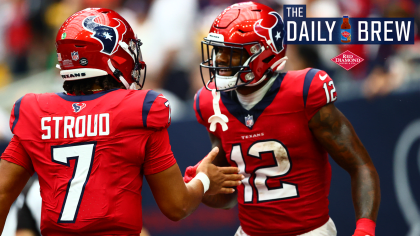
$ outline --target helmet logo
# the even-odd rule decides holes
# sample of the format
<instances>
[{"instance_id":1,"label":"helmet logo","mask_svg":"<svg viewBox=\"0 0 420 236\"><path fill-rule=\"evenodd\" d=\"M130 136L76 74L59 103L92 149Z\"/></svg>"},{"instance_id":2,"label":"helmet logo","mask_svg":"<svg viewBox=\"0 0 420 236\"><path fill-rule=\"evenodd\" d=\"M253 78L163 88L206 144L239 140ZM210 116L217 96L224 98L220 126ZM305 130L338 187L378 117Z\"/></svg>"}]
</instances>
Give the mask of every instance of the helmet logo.
<instances>
[{"instance_id":1,"label":"helmet logo","mask_svg":"<svg viewBox=\"0 0 420 236\"><path fill-rule=\"evenodd\" d=\"M264 20L262 19L258 20L254 25L254 30L258 36L259 36L265 39L267 43L271 48L273 52L277 54L281 52L284 48L283 43L285 31L284 33L284 25L283 21L281 17L277 12L273 11L268 14L275 16L276 17L276 21L273 26L269 27L265 27L260 24Z\"/></svg>"},{"instance_id":2,"label":"helmet logo","mask_svg":"<svg viewBox=\"0 0 420 236\"><path fill-rule=\"evenodd\" d=\"M118 25L114 27L103 25L95 22L94 19L98 16L89 16L84 19L82 23L83 27L87 30L93 33L91 37L97 40L101 43L103 47L101 52L106 54L111 55L118 49L118 42L121 41L127 29L126 25L118 18L112 18L118 22Z\"/></svg>"}]
</instances>

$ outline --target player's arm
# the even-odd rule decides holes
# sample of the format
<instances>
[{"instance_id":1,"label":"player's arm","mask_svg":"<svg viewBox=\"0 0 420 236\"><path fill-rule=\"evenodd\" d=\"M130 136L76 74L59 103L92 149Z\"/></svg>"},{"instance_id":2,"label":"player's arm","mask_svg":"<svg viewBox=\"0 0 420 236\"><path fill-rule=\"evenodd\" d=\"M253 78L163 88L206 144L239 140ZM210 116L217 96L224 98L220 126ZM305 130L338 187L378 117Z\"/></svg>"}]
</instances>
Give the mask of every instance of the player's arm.
<instances>
[{"instance_id":1,"label":"player's arm","mask_svg":"<svg viewBox=\"0 0 420 236\"><path fill-rule=\"evenodd\" d=\"M26 184L29 179L31 175L26 169L16 164L9 162L5 160L1 160L0 163L0 235L3 230L6 219L10 208L12 204L16 199Z\"/></svg>"},{"instance_id":2,"label":"player's arm","mask_svg":"<svg viewBox=\"0 0 420 236\"><path fill-rule=\"evenodd\" d=\"M207 108L210 106L211 107L213 96L205 88L201 88L194 97L194 109L197 120L199 123L208 128L209 123L207 121L209 117L209 112ZM237 204L237 192L229 194L205 195L202 202L209 207L216 208L229 209L233 207ZM212 146L212 148L217 147L219 148L219 152L212 163L221 167L226 166L230 166L226 159L226 154L222 146L221 140L215 135L209 131L209 135ZM196 172L196 167L198 164L195 166L188 167L185 173L184 180L186 183L195 176ZM213 112L213 109L210 110Z\"/></svg>"},{"instance_id":3,"label":"player's arm","mask_svg":"<svg viewBox=\"0 0 420 236\"><path fill-rule=\"evenodd\" d=\"M237 203L237 191L234 192L229 194L204 195L202 202L206 205L210 207L215 208L229 209L234 207ZM213 161L213 163L217 166L230 166L226 159L226 154L224 150L223 149L221 141L218 137L213 134L209 132L209 135L212 146L212 148L217 147L219 148L219 152Z\"/></svg>"},{"instance_id":4,"label":"player's arm","mask_svg":"<svg viewBox=\"0 0 420 236\"><path fill-rule=\"evenodd\" d=\"M357 220L366 218L376 222L378 212L380 203L380 194L379 177L371 159L367 151L356 134L351 124L343 114L333 104L329 104L322 107L309 121L309 126L313 134L328 152L335 161L338 164L350 174L351 179L352 197Z\"/></svg>"},{"instance_id":5,"label":"player's arm","mask_svg":"<svg viewBox=\"0 0 420 236\"><path fill-rule=\"evenodd\" d=\"M150 90L146 95L144 101L142 114L144 127L157 129L147 140L145 159L143 165L143 169L155 199L161 211L170 219L176 221L184 218L193 212L201 202L205 192L208 188L207 194L230 193L234 191L234 187L239 185L243 176L238 174L239 170L235 167L218 167L211 163L219 151L217 148L213 149L197 168L197 176L187 184L184 183L180 170L173 156L170 146L168 133L166 129L170 123L170 108L169 101L162 95ZM144 111L148 111L147 116L144 116Z\"/></svg>"},{"instance_id":6,"label":"player's arm","mask_svg":"<svg viewBox=\"0 0 420 236\"><path fill-rule=\"evenodd\" d=\"M176 164L161 172L145 176L149 184L155 199L161 211L170 219L176 221L185 218L195 210L201 202L204 195L204 185L201 180L195 178L186 184L184 183L181 172L177 164ZM214 148L197 168L197 173L203 173L207 175L210 180L210 186L207 192L208 195L222 193L226 194L234 191L234 187L240 184L241 175L237 174L239 170L235 167L218 167L211 163L218 153L218 149Z\"/></svg>"}]
</instances>

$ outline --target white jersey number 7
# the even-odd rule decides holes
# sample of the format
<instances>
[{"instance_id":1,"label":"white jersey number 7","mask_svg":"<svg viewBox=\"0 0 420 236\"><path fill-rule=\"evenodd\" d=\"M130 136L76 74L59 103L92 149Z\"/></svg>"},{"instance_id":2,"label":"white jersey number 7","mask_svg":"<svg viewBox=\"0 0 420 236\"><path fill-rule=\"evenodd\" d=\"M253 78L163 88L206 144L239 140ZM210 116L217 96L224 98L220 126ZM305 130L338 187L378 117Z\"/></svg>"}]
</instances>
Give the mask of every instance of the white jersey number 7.
<instances>
[{"instance_id":1,"label":"white jersey number 7","mask_svg":"<svg viewBox=\"0 0 420 236\"><path fill-rule=\"evenodd\" d=\"M52 161L56 163L70 167L70 160L75 158L75 164L72 178L69 180L66 193L59 218L57 223L75 223L82 199L85 187L89 179L94 158L96 142L85 142L83 143L79 143L56 146L51 146Z\"/></svg>"}]
</instances>

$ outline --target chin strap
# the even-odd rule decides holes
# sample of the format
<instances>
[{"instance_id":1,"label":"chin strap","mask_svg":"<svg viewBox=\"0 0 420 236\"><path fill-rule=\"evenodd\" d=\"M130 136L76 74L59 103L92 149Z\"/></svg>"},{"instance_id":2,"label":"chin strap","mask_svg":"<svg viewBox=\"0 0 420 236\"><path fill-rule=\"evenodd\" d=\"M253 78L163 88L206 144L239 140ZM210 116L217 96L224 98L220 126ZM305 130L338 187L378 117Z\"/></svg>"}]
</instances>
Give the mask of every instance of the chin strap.
<instances>
[{"instance_id":1,"label":"chin strap","mask_svg":"<svg viewBox=\"0 0 420 236\"><path fill-rule=\"evenodd\" d=\"M130 46L126 45L128 44L122 41L120 41L119 44L120 47L126 52L130 55L134 62L135 62L135 58L133 54L132 54L128 48Z\"/></svg>"},{"instance_id":2,"label":"chin strap","mask_svg":"<svg viewBox=\"0 0 420 236\"><path fill-rule=\"evenodd\" d=\"M215 114L211 116L208 120L208 123L212 123L210 125L210 131L215 132L216 128L216 124L218 123L222 126L222 130L225 131L228 129L227 123L229 120L227 116L221 113L220 106L219 107L220 96L220 92L217 92L216 89L212 89L213 103L213 109L215 113Z\"/></svg>"},{"instance_id":3,"label":"chin strap","mask_svg":"<svg viewBox=\"0 0 420 236\"><path fill-rule=\"evenodd\" d=\"M271 70L272 68L274 72L279 72L284 69L286 62L288 59L288 57L286 56L280 59L271 66ZM277 66L278 65L280 66Z\"/></svg>"},{"instance_id":4,"label":"chin strap","mask_svg":"<svg viewBox=\"0 0 420 236\"><path fill-rule=\"evenodd\" d=\"M272 71L278 73L284 69L286 62L288 59L288 57L286 56L280 59L271 66ZM260 80L255 83L244 85L250 87L255 86L263 82L266 78L267 74L265 74Z\"/></svg>"},{"instance_id":5,"label":"chin strap","mask_svg":"<svg viewBox=\"0 0 420 236\"><path fill-rule=\"evenodd\" d=\"M111 59L109 59L108 62L107 62L110 69L113 73L113 75L121 81L127 90L137 90L136 84L134 83L133 82L130 86L128 83L124 78L122 75L122 73L118 70L114 68L111 62Z\"/></svg>"}]
</instances>

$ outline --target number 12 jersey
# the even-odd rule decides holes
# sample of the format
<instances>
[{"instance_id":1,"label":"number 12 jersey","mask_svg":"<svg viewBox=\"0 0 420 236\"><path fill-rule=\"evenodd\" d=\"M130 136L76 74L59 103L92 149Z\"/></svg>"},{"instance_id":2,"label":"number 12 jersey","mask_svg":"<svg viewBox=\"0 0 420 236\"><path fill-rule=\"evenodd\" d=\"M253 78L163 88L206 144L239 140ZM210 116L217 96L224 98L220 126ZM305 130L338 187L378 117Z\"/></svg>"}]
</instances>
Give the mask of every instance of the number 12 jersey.
<instances>
[{"instance_id":1,"label":"number 12 jersey","mask_svg":"<svg viewBox=\"0 0 420 236\"><path fill-rule=\"evenodd\" d=\"M221 124L217 124L215 132L210 131L209 118L214 114L212 93L204 88L197 92L194 105L197 120L206 127L208 131L220 138L228 162L233 166L237 166L245 177L238 189L239 218L243 229L248 235L272 235L287 236L303 234L321 226L329 220L328 205L328 198L331 176L331 169L326 151L315 138L308 126L308 122L323 106L336 100L336 91L332 80L325 72L315 69L308 68L300 71L292 71L278 75L270 89L261 101L249 110L243 109L236 96L236 92L221 92L219 104L221 113L228 117L227 130L223 132Z\"/></svg>"}]
</instances>

